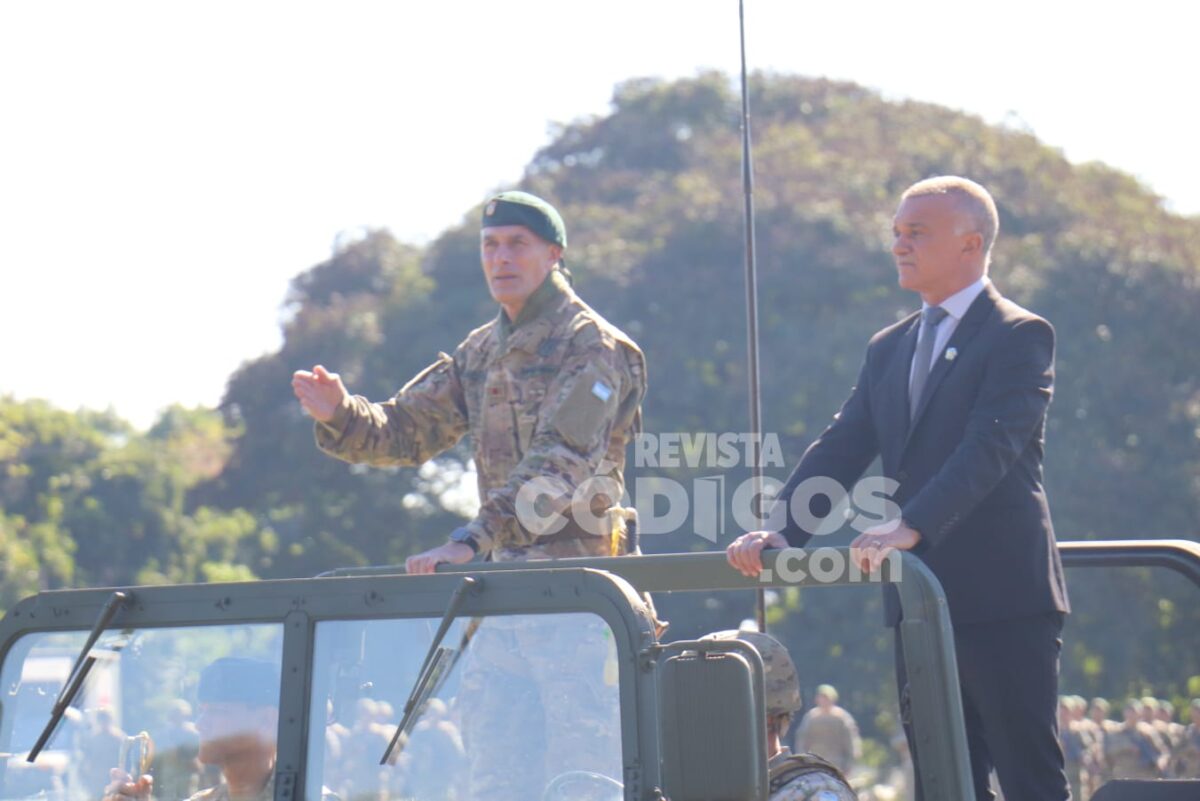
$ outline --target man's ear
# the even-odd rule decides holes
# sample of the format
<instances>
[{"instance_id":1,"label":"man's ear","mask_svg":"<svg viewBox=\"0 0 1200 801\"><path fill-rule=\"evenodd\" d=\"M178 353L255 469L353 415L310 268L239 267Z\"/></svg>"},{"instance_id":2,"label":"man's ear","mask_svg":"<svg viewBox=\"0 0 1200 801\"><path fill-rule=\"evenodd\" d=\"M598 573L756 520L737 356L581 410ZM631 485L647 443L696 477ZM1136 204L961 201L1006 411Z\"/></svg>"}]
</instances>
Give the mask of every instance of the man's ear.
<instances>
[{"instance_id":1,"label":"man's ear","mask_svg":"<svg viewBox=\"0 0 1200 801\"><path fill-rule=\"evenodd\" d=\"M963 253L964 256L981 256L983 249L983 239L981 233L972 231L966 234L964 238Z\"/></svg>"}]
</instances>

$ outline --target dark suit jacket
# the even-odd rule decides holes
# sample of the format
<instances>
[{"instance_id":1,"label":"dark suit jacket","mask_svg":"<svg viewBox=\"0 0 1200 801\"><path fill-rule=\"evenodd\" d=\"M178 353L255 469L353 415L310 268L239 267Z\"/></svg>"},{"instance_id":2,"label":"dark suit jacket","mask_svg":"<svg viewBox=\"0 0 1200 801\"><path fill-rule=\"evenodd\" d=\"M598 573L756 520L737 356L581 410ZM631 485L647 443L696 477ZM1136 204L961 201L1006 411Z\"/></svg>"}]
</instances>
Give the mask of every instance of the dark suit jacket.
<instances>
[{"instance_id":1,"label":"dark suit jacket","mask_svg":"<svg viewBox=\"0 0 1200 801\"><path fill-rule=\"evenodd\" d=\"M1054 331L1048 322L1006 299L989 283L968 309L930 373L914 422L909 424L908 379L920 321L918 312L872 336L857 384L833 422L806 451L781 493L781 500L788 503L795 487L810 476L831 476L849 492L876 456L881 456L883 475L900 482L891 498L902 510L903 519L923 537L914 552L927 563L944 586L953 622L959 624L1010 619L1070 609L1043 485L1044 427L1053 385ZM805 544L810 536L789 516L783 533L793 547ZM813 505L813 514L827 513Z\"/></svg>"}]
</instances>

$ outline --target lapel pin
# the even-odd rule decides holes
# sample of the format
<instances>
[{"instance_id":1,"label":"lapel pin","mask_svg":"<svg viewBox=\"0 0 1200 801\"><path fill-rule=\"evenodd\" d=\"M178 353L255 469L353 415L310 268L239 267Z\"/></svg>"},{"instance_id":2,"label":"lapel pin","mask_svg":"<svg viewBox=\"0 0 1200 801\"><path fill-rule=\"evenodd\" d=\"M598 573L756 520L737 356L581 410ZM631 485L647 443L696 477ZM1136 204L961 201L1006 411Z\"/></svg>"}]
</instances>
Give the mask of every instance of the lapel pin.
<instances>
[{"instance_id":1,"label":"lapel pin","mask_svg":"<svg viewBox=\"0 0 1200 801\"><path fill-rule=\"evenodd\" d=\"M951 347L946 350L944 358L948 361L952 362L957 356L958 352L955 347Z\"/></svg>"}]
</instances>

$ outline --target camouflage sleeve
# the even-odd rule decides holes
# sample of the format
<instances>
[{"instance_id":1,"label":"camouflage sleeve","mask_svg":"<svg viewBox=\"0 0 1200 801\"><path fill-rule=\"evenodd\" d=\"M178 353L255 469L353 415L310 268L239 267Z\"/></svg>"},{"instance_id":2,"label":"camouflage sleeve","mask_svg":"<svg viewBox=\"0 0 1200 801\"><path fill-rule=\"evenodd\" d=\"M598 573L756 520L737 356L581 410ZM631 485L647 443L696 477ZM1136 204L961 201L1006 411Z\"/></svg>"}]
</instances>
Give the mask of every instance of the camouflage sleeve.
<instances>
[{"instance_id":1,"label":"camouflage sleeve","mask_svg":"<svg viewBox=\"0 0 1200 801\"><path fill-rule=\"evenodd\" d=\"M635 353L592 325L579 330L568 354L547 389L528 448L504 485L488 492L476 517L466 526L482 552L501 547L522 547L531 544L539 535L536 525L528 525L518 510L519 501L527 503L531 496L527 488L550 486L554 491L538 499L537 520L561 519L569 514L573 495L583 483L613 470L606 460L610 447L623 449L640 417L640 403L645 391L645 374L640 352ZM603 492L602 479L588 488ZM523 525L505 525L514 518L520 519Z\"/></svg>"},{"instance_id":2,"label":"camouflage sleeve","mask_svg":"<svg viewBox=\"0 0 1200 801\"><path fill-rule=\"evenodd\" d=\"M360 396L349 397L341 405L330 422L315 424L316 443L321 450L344 461L382 466L413 466L421 464L457 443L468 429L466 409L456 359L442 352L436 361L413 378L391 399L382 403L373 403Z\"/></svg>"}]
</instances>

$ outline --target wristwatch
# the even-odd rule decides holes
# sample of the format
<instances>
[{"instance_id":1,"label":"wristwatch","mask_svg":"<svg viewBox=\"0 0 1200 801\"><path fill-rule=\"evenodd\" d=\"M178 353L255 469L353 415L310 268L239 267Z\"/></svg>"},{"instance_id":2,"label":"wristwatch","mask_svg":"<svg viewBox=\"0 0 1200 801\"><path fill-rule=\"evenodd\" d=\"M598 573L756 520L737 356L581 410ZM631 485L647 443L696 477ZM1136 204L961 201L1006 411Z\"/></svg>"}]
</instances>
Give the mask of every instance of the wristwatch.
<instances>
[{"instance_id":1,"label":"wristwatch","mask_svg":"<svg viewBox=\"0 0 1200 801\"><path fill-rule=\"evenodd\" d=\"M449 537L449 541L464 544L470 547L475 554L479 553L479 545L467 527L458 527L452 531Z\"/></svg>"}]
</instances>

